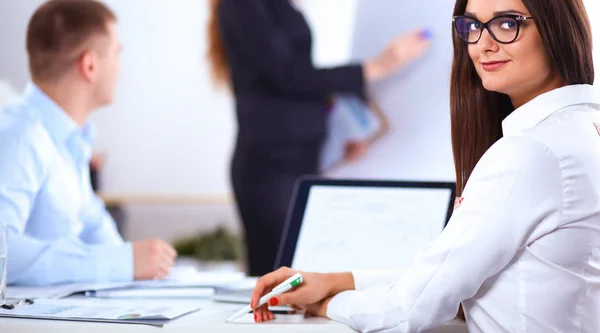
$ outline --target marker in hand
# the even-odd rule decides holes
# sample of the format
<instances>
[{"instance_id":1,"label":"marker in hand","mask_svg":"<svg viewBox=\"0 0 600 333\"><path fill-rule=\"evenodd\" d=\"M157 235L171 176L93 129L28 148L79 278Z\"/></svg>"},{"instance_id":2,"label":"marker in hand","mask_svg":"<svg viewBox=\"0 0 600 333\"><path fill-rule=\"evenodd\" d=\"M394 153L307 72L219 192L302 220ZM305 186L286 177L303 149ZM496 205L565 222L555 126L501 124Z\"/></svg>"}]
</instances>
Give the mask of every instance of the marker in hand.
<instances>
[{"instance_id":1,"label":"marker in hand","mask_svg":"<svg viewBox=\"0 0 600 333\"><path fill-rule=\"evenodd\" d=\"M249 305L243 308L234 314L225 321L230 322L235 320L257 308L267 303L271 298L276 297L294 288L302 283L303 279L301 274L297 273L274 288L271 292L260 298L259 303L253 308Z\"/></svg>"},{"instance_id":2,"label":"marker in hand","mask_svg":"<svg viewBox=\"0 0 600 333\"><path fill-rule=\"evenodd\" d=\"M421 33L422 38L428 40L433 38L433 31L428 28L424 29L423 29Z\"/></svg>"}]
</instances>

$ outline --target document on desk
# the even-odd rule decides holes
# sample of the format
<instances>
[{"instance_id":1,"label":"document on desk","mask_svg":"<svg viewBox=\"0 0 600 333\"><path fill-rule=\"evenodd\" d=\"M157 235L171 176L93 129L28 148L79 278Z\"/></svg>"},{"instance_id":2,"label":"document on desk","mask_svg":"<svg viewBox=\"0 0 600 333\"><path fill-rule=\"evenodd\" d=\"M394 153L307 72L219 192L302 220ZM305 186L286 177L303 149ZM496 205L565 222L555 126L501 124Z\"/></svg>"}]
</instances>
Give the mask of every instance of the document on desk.
<instances>
[{"instance_id":1,"label":"document on desk","mask_svg":"<svg viewBox=\"0 0 600 333\"><path fill-rule=\"evenodd\" d=\"M223 286L243 281L245 278L245 274L241 272L200 272L192 268L182 267L175 267L167 278L163 280L136 281L130 284L133 287L156 288L171 288L216 287Z\"/></svg>"},{"instance_id":2,"label":"document on desk","mask_svg":"<svg viewBox=\"0 0 600 333\"><path fill-rule=\"evenodd\" d=\"M160 327L172 320L187 314L200 310L199 308L188 306L150 306L144 305L116 306L112 306L104 304L84 303L67 300L38 300L34 304L19 306L12 310L0 309L0 317L54 320L95 322L133 324L140 324Z\"/></svg>"},{"instance_id":3,"label":"document on desk","mask_svg":"<svg viewBox=\"0 0 600 333\"><path fill-rule=\"evenodd\" d=\"M246 274L235 272L199 272L193 269L189 270L182 268L179 269L175 268L172 272L170 276L163 280L136 281L124 286L98 288L86 290L86 296L102 298L204 298L212 296L215 291L215 287L225 286L243 281Z\"/></svg>"},{"instance_id":4,"label":"document on desk","mask_svg":"<svg viewBox=\"0 0 600 333\"><path fill-rule=\"evenodd\" d=\"M160 288L129 287L125 288L120 288L92 291L86 292L86 296L100 298L117 298L140 299L165 298L173 299L174 298L206 298L214 295L216 289L212 288Z\"/></svg>"},{"instance_id":5,"label":"document on desk","mask_svg":"<svg viewBox=\"0 0 600 333\"><path fill-rule=\"evenodd\" d=\"M116 288L128 286L132 282L123 282L119 283L94 283L72 284L57 285L42 287L32 287L10 286L7 287L7 298L12 299L36 299L40 298L47 299L58 299L67 297L73 294L90 290L101 290L111 288Z\"/></svg>"},{"instance_id":6,"label":"document on desk","mask_svg":"<svg viewBox=\"0 0 600 333\"><path fill-rule=\"evenodd\" d=\"M35 299L39 298L54 299L64 298L77 293L116 290L122 291L128 289L134 292L136 297L142 296L143 289L147 290L149 296L156 297L161 293L166 293L165 289L183 289L196 288L204 290L198 290L193 294L197 296L201 294L205 297L212 295L212 291L207 289L221 286L225 286L244 281L245 274L240 272L200 272L194 269L183 267L176 267L166 279L162 280L137 281L104 283L91 283L59 285L43 287L29 287L9 286L7 289L7 297L11 299ZM155 293L148 289L161 289ZM183 293L174 291L173 294L181 295Z\"/></svg>"}]
</instances>

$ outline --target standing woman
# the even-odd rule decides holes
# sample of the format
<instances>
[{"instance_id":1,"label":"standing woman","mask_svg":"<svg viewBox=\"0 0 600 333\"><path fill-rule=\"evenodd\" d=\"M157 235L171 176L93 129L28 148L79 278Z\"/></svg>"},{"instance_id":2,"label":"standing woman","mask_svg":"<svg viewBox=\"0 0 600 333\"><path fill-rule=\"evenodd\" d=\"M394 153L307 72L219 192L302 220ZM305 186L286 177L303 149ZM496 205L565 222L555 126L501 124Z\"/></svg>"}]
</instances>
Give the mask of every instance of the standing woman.
<instances>
[{"instance_id":1,"label":"standing woman","mask_svg":"<svg viewBox=\"0 0 600 333\"><path fill-rule=\"evenodd\" d=\"M237 141L231 168L231 176L238 209L245 228L250 276L258 276L272 271L296 178L304 175L317 174L321 147L326 134L326 113L329 96L335 93L364 94L365 83L383 78L398 70L424 53L429 44L427 31L419 30L398 38L376 58L365 63L325 69L318 69L313 66L311 56L312 41L309 26L302 15L289 0L211 0L212 16L209 26L209 57L216 82L231 86L235 97L238 127Z\"/></svg>"},{"instance_id":2,"label":"standing woman","mask_svg":"<svg viewBox=\"0 0 600 333\"><path fill-rule=\"evenodd\" d=\"M594 78L590 24L582 0L457 0L454 13L454 59L451 83L451 117L458 192L464 199L437 240L417 257L403 274L360 271L337 274L304 273L301 287L269 301L271 305L291 304L306 307L309 312L345 323L361 332L417 332L430 331L452 319L462 303L469 332L581 332L600 332L600 127L600 97L592 85ZM253 305L267 291L295 272L283 268L260 279L253 295ZM272 315L265 306L255 311L256 321L271 320Z\"/></svg>"}]
</instances>

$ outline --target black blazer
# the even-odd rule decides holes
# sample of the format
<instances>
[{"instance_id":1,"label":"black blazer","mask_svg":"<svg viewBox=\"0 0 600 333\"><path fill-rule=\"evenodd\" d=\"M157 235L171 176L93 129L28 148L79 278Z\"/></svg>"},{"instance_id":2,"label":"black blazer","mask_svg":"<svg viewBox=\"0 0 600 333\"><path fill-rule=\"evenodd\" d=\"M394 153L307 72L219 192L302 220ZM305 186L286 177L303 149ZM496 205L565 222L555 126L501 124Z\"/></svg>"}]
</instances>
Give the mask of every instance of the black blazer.
<instances>
[{"instance_id":1,"label":"black blazer","mask_svg":"<svg viewBox=\"0 0 600 333\"><path fill-rule=\"evenodd\" d=\"M364 88L362 65L354 65L325 69L315 69L311 60L312 42L310 29L305 19L288 0L222 0L218 11L223 41L231 70L231 78L236 101L237 118L239 127L239 138L245 142L252 142L266 140L288 140L322 138L326 130L325 122L328 97L334 93L353 93L362 95Z\"/></svg>"}]
</instances>

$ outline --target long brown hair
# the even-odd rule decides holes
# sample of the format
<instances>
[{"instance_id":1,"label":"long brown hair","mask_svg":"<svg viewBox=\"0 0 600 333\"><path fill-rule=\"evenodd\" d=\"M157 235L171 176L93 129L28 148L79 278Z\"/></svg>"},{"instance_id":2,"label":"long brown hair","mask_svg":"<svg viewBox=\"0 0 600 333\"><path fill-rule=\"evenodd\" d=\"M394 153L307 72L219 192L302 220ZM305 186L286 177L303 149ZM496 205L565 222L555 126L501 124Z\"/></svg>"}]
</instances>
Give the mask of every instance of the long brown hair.
<instances>
[{"instance_id":1,"label":"long brown hair","mask_svg":"<svg viewBox=\"0 0 600 333\"><path fill-rule=\"evenodd\" d=\"M457 185L457 195L461 196L465 186L475 166L484 153L498 140L502 137L501 121L514 110L508 95L485 90L468 53L468 46L453 30L454 55L451 78L450 104L451 112L451 130ZM590 23L582 0L522 0L524 4L534 19L552 66L568 85L579 84L593 84L594 74ZM464 14L468 0L457 0L454 11L455 16Z\"/></svg>"},{"instance_id":2,"label":"long brown hair","mask_svg":"<svg viewBox=\"0 0 600 333\"><path fill-rule=\"evenodd\" d=\"M214 84L218 87L228 86L230 78L229 76L230 72L229 63L225 51L219 18L219 6L222 0L209 0L210 9L210 15L207 30L208 49L206 56L211 66L211 73Z\"/></svg>"}]
</instances>

